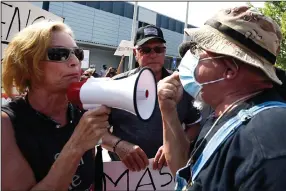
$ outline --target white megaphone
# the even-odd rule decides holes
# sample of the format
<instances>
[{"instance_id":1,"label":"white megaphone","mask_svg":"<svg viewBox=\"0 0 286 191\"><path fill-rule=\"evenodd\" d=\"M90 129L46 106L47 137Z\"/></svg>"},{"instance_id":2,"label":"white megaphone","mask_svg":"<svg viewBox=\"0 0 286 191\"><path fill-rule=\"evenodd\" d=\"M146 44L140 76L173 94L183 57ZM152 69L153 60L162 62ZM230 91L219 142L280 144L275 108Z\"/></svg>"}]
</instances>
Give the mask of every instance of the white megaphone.
<instances>
[{"instance_id":1,"label":"white megaphone","mask_svg":"<svg viewBox=\"0 0 286 191\"><path fill-rule=\"evenodd\" d=\"M151 69L147 68L143 68L139 73L120 80L113 80L109 78L90 78L84 82L80 82L72 83L68 89L67 96L70 102L86 110L94 108L100 105L105 105L109 107L116 108L127 111L136 115L142 120L148 120L152 115L154 111L157 97L157 87L155 78L154 74Z\"/></svg>"}]
</instances>

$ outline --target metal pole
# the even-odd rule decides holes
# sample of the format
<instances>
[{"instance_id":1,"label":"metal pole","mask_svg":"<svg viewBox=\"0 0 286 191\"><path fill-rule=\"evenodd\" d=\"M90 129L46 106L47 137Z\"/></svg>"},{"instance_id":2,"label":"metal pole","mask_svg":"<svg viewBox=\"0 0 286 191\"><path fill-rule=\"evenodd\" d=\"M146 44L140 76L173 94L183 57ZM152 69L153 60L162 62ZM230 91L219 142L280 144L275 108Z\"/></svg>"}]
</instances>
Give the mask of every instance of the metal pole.
<instances>
[{"instance_id":1,"label":"metal pole","mask_svg":"<svg viewBox=\"0 0 286 191\"><path fill-rule=\"evenodd\" d=\"M185 23L184 28L187 28L188 26L188 20L189 6L189 2L187 2L186 15ZM184 43L187 39L187 36L184 31L183 41Z\"/></svg>"},{"instance_id":2,"label":"metal pole","mask_svg":"<svg viewBox=\"0 0 286 191\"><path fill-rule=\"evenodd\" d=\"M136 24L137 22L137 16L138 6L138 2L136 1L134 5L133 20L132 26L131 37L131 42L134 42L134 40L137 28ZM131 70L133 67L133 54L130 54L129 59L128 70Z\"/></svg>"}]
</instances>

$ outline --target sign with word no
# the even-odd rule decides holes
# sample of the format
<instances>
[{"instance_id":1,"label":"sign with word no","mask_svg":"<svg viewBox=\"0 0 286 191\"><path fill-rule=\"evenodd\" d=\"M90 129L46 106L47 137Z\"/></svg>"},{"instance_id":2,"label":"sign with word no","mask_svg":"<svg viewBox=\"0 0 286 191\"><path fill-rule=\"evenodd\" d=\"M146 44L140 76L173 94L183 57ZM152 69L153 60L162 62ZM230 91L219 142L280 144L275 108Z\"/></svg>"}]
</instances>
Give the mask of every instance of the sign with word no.
<instances>
[{"instance_id":1,"label":"sign with word no","mask_svg":"<svg viewBox=\"0 0 286 191\"><path fill-rule=\"evenodd\" d=\"M1 37L2 55L3 57L4 50L7 46L16 33L17 33L24 28L36 22L43 20L62 21L63 23L63 18L62 18L42 9L28 2L1 2L2 19L1 22L2 30Z\"/></svg>"}]
</instances>

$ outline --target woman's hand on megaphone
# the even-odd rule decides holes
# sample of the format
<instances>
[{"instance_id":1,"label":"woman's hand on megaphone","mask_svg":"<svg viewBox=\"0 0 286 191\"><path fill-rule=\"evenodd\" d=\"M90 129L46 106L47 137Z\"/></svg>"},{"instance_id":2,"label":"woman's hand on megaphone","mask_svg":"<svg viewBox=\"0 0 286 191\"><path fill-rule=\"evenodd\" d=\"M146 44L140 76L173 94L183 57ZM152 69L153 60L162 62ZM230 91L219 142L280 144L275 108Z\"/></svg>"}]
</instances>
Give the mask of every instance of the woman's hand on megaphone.
<instances>
[{"instance_id":1,"label":"woman's hand on megaphone","mask_svg":"<svg viewBox=\"0 0 286 191\"><path fill-rule=\"evenodd\" d=\"M108 120L111 109L105 106L100 106L88 111L84 113L78 124L75 129L69 141L73 148L83 153L90 149L94 148L102 137L108 130L109 125Z\"/></svg>"},{"instance_id":2,"label":"woman's hand on megaphone","mask_svg":"<svg viewBox=\"0 0 286 191\"><path fill-rule=\"evenodd\" d=\"M183 88L180 82L179 76L178 72L174 72L173 74L159 81L158 86L158 99L161 112L169 112L173 110L176 110L176 106L179 101L181 100L183 93Z\"/></svg>"},{"instance_id":3,"label":"woman's hand on megaphone","mask_svg":"<svg viewBox=\"0 0 286 191\"><path fill-rule=\"evenodd\" d=\"M126 141L121 141L116 148L116 153L128 169L132 171L139 171L143 170L149 165L149 161L147 156L143 150L137 145L135 145Z\"/></svg>"}]
</instances>

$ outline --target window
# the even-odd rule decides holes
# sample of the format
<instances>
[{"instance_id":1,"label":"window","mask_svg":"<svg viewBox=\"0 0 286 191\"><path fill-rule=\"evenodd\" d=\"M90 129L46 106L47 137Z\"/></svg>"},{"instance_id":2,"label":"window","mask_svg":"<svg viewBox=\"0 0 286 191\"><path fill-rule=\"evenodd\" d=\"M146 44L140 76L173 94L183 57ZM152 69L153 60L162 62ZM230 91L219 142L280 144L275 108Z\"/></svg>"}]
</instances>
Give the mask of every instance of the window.
<instances>
[{"instance_id":1,"label":"window","mask_svg":"<svg viewBox=\"0 0 286 191\"><path fill-rule=\"evenodd\" d=\"M194 26L189 24L187 25L188 27L186 28L197 28Z\"/></svg>"},{"instance_id":2,"label":"window","mask_svg":"<svg viewBox=\"0 0 286 191\"><path fill-rule=\"evenodd\" d=\"M157 14L156 21L156 25L157 27L161 27L161 15L159 14Z\"/></svg>"},{"instance_id":3,"label":"window","mask_svg":"<svg viewBox=\"0 0 286 191\"><path fill-rule=\"evenodd\" d=\"M139 21L138 24L138 28L143 27L151 24Z\"/></svg>"},{"instance_id":4,"label":"window","mask_svg":"<svg viewBox=\"0 0 286 191\"><path fill-rule=\"evenodd\" d=\"M87 2L85 1L74 1L74 2L79 4L86 5Z\"/></svg>"},{"instance_id":5,"label":"window","mask_svg":"<svg viewBox=\"0 0 286 191\"><path fill-rule=\"evenodd\" d=\"M117 15L124 16L124 9L125 5L124 7L124 2L115 2L114 0L113 5L113 11L112 12Z\"/></svg>"},{"instance_id":6,"label":"window","mask_svg":"<svg viewBox=\"0 0 286 191\"><path fill-rule=\"evenodd\" d=\"M168 29L168 24L169 26L168 19L167 17L162 15L161 18L161 27L167 29Z\"/></svg>"},{"instance_id":7,"label":"window","mask_svg":"<svg viewBox=\"0 0 286 191\"><path fill-rule=\"evenodd\" d=\"M87 1L86 4L88 6L96 9L100 9L100 2L98 1Z\"/></svg>"},{"instance_id":8,"label":"window","mask_svg":"<svg viewBox=\"0 0 286 191\"><path fill-rule=\"evenodd\" d=\"M112 13L113 7L113 2L111 2L105 1L107 2L101 1L100 4L100 10L101 10Z\"/></svg>"},{"instance_id":9,"label":"window","mask_svg":"<svg viewBox=\"0 0 286 191\"><path fill-rule=\"evenodd\" d=\"M183 33L184 23L180 22L181 21L176 21L176 32L184 34Z\"/></svg>"},{"instance_id":10,"label":"window","mask_svg":"<svg viewBox=\"0 0 286 191\"><path fill-rule=\"evenodd\" d=\"M125 3L124 14L124 16L128 18L133 19L134 5L133 5L129 3Z\"/></svg>"},{"instance_id":11,"label":"window","mask_svg":"<svg viewBox=\"0 0 286 191\"><path fill-rule=\"evenodd\" d=\"M175 24L176 21L174 19L170 18L168 18L169 22L169 26L168 29L172 31L176 31L176 22Z\"/></svg>"}]
</instances>

